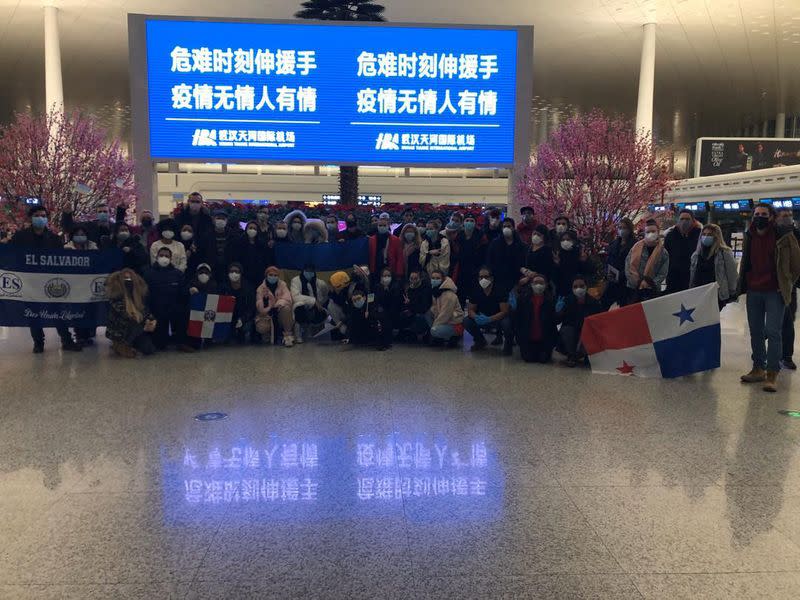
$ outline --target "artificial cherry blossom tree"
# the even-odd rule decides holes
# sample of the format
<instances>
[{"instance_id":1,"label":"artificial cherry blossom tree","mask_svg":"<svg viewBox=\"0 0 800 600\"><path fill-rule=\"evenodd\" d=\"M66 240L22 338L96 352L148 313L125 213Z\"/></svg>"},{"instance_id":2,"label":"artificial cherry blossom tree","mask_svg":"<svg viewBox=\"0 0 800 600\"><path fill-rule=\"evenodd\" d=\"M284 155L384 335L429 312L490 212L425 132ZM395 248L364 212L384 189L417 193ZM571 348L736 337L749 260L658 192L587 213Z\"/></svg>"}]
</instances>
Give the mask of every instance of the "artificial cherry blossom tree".
<instances>
[{"instance_id":1,"label":"artificial cherry blossom tree","mask_svg":"<svg viewBox=\"0 0 800 600\"><path fill-rule=\"evenodd\" d=\"M0 128L0 219L4 219L6 228L18 226L25 213L20 207L20 199L37 197L51 213L58 214L70 207L78 220L91 217L99 203L106 203L112 208L122 204L130 207L135 203L134 166L118 142L108 140L107 132L92 118L76 112L68 115L53 111L48 114L39 116L29 113L16 113L14 122Z\"/></svg>"},{"instance_id":2,"label":"artificial cherry blossom tree","mask_svg":"<svg viewBox=\"0 0 800 600\"><path fill-rule=\"evenodd\" d=\"M552 133L547 141L539 146L533 160L521 175L516 192L519 206L532 205L539 221L551 225L556 216L567 215L590 252L597 253L614 237L618 220L623 217L636 218L648 203L660 202L669 185L669 175L662 161L657 160L651 141L643 135L637 133L630 122L620 117L611 118L596 110L590 113L573 117Z\"/></svg>"}]
</instances>

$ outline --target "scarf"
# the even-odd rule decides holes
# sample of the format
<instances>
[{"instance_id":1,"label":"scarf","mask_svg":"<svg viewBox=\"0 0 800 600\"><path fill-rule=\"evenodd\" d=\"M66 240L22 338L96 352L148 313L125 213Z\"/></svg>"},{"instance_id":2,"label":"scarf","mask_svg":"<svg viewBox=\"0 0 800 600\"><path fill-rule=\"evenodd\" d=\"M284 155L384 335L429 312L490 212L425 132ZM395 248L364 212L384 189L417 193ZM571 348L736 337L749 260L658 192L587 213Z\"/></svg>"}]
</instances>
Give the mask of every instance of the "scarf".
<instances>
[{"instance_id":1,"label":"scarf","mask_svg":"<svg viewBox=\"0 0 800 600\"><path fill-rule=\"evenodd\" d=\"M312 296L317 300L317 278L315 277L310 280L311 281L306 280L305 276L301 273L300 278L302 289L302 295ZM309 295L308 290L310 285L313 293Z\"/></svg>"},{"instance_id":2,"label":"scarf","mask_svg":"<svg viewBox=\"0 0 800 600\"><path fill-rule=\"evenodd\" d=\"M638 271L645 245L645 241L641 240L634 245L630 251L631 259L628 274L628 280L634 283L637 287L642 280L652 279L660 260L663 249L663 241L659 240L658 244L652 250L645 266L644 273L640 276Z\"/></svg>"}]
</instances>

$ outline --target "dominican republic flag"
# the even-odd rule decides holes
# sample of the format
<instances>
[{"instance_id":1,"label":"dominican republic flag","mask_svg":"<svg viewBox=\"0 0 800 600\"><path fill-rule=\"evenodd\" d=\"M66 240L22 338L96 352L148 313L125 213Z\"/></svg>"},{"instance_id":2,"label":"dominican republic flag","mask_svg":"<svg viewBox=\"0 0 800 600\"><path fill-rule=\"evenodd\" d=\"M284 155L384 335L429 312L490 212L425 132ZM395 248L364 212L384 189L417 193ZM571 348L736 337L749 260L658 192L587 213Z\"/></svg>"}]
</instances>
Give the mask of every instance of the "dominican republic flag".
<instances>
[{"instance_id":1,"label":"dominican republic flag","mask_svg":"<svg viewBox=\"0 0 800 600\"><path fill-rule=\"evenodd\" d=\"M720 367L721 334L718 301L718 285L713 283L704 286L672 294L589 317L584 322L581 339L590 359L593 373L672 378Z\"/></svg>"},{"instance_id":2,"label":"dominican republic flag","mask_svg":"<svg viewBox=\"0 0 800 600\"><path fill-rule=\"evenodd\" d=\"M218 340L225 340L230 332L235 302L235 297L231 296L210 294L193 294L190 299L190 313L187 334L191 337Z\"/></svg>"}]
</instances>

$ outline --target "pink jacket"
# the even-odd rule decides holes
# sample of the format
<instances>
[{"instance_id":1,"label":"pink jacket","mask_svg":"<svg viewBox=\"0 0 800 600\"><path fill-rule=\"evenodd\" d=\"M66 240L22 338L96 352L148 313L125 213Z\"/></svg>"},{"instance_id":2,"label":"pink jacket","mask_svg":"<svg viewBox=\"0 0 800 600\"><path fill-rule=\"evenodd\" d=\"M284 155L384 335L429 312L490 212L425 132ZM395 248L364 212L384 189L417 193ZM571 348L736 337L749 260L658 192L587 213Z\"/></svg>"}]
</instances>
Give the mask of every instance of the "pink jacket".
<instances>
[{"instance_id":1,"label":"pink jacket","mask_svg":"<svg viewBox=\"0 0 800 600\"><path fill-rule=\"evenodd\" d=\"M280 309L286 307L291 308L293 304L291 292L286 284L283 280L279 280L274 295L263 282L257 289L256 296L257 302L256 307L259 314L267 314L273 309Z\"/></svg>"}]
</instances>

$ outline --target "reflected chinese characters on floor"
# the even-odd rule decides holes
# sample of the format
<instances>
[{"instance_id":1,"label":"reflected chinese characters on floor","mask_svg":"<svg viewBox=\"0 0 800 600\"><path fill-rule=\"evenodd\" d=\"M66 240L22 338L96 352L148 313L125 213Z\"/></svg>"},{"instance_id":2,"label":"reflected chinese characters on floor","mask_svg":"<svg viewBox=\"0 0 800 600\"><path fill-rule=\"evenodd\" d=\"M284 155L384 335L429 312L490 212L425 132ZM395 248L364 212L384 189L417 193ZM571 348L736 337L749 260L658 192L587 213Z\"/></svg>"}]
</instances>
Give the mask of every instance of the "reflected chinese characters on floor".
<instances>
[{"instance_id":1,"label":"reflected chinese characters on floor","mask_svg":"<svg viewBox=\"0 0 800 600\"><path fill-rule=\"evenodd\" d=\"M376 514L404 502L420 508L414 514L420 518L458 517L460 506L467 508L462 516L485 518L498 509L502 495L502 480L497 458L484 440L449 439L445 436L407 435L397 433L383 436L325 437L310 435L292 439L268 434L263 441L238 439L226 442L222 440L183 447L181 453L162 450L162 471L166 519L189 512L203 518L226 514L229 507L249 507L265 518L310 520Z\"/></svg>"}]
</instances>

